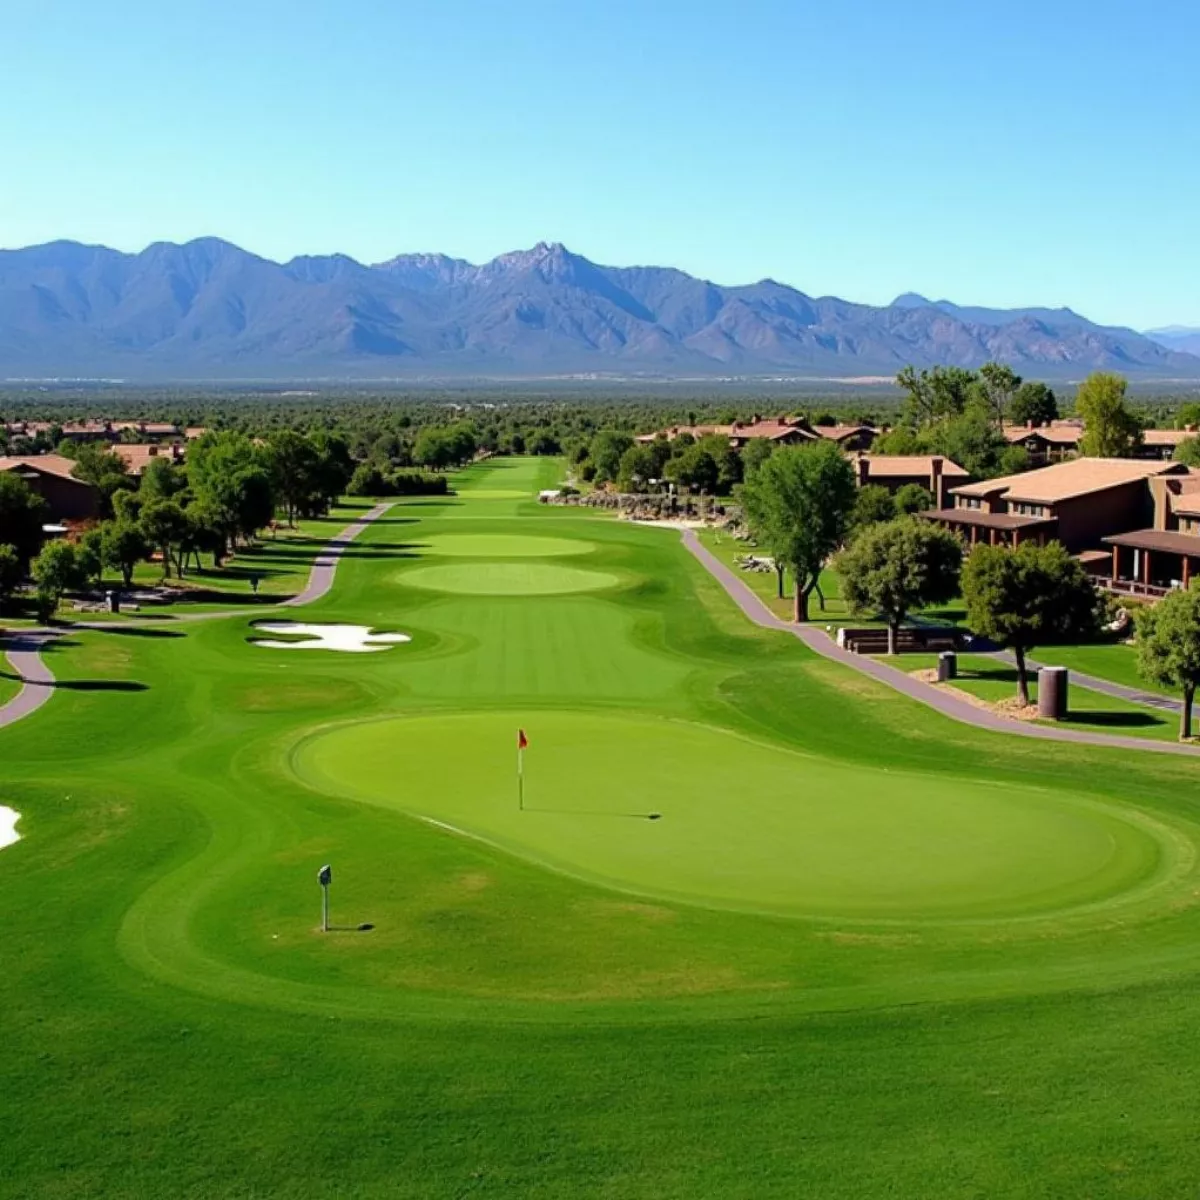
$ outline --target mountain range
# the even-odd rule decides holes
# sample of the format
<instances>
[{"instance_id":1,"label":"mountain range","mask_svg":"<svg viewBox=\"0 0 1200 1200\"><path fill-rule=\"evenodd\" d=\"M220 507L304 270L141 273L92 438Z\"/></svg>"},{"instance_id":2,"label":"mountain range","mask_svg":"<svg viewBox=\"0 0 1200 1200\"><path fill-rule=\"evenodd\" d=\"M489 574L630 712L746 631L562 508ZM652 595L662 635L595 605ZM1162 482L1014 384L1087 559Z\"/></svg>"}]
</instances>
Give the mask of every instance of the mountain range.
<instances>
[{"instance_id":1,"label":"mountain range","mask_svg":"<svg viewBox=\"0 0 1200 1200\"><path fill-rule=\"evenodd\" d=\"M1200 328L1175 325L1146 331L1146 336L1167 349L1185 352L1191 354L1200 355Z\"/></svg>"},{"instance_id":2,"label":"mountain range","mask_svg":"<svg viewBox=\"0 0 1200 1200\"><path fill-rule=\"evenodd\" d=\"M975 366L992 359L1007 361L1022 373L1076 379L1097 368L1154 378L1200 378L1200 344L1170 345L1127 329L1100 326L1067 309L1037 308L1002 310L961 306L908 293L883 307L809 295L772 280L727 288L668 267L603 267L555 243L504 254L480 266L440 254L407 254L370 266L343 255L300 257L278 264L212 237L181 244L157 243L136 254L66 241L0 252L0 379L119 377L132 380L615 376L661 378L890 376L905 364Z\"/></svg>"}]
</instances>

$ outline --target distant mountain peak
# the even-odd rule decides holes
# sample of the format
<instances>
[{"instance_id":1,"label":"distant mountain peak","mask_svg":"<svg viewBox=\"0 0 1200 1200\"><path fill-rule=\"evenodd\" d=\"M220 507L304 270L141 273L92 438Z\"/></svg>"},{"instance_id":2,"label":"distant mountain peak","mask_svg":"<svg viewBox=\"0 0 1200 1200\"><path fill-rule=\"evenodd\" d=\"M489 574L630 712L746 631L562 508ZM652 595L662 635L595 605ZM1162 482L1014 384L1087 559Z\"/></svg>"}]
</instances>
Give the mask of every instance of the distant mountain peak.
<instances>
[{"instance_id":1,"label":"distant mountain peak","mask_svg":"<svg viewBox=\"0 0 1200 1200\"><path fill-rule=\"evenodd\" d=\"M1200 378L1200 358L1184 353L1191 345L1161 345L1129 330L1104 328L1062 308L1003 309L969 308L907 292L885 308L805 294L773 279L728 288L669 267L604 267L552 240L500 255L481 265L438 253L403 254L369 267L343 254L300 256L280 265L211 236L179 245L160 241L136 255L66 242L0 253L0 371L11 377L119 375L131 379L263 378L614 374L704 377L729 375L824 378L892 374L904 364L973 366L992 359L1011 362L1022 374L1075 379L1098 367L1163 378Z\"/></svg>"}]
</instances>

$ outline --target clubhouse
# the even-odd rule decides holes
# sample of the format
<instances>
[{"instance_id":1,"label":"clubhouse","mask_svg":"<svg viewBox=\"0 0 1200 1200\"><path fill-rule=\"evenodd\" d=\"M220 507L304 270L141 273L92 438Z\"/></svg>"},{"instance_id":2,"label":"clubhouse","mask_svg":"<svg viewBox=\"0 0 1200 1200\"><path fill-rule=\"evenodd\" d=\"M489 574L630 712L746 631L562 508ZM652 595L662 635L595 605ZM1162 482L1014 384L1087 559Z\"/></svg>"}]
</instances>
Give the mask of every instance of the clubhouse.
<instances>
[{"instance_id":1,"label":"clubhouse","mask_svg":"<svg viewBox=\"0 0 1200 1200\"><path fill-rule=\"evenodd\" d=\"M1053 539L1062 542L1097 579L1098 584L1115 593L1156 599L1175 587L1187 586L1200 564L1200 474L1177 462L1149 459L1074 458L1029 472L950 488L950 503L926 511L922 516L960 534L968 544L1017 545L1030 540L1043 544Z\"/></svg>"}]
</instances>

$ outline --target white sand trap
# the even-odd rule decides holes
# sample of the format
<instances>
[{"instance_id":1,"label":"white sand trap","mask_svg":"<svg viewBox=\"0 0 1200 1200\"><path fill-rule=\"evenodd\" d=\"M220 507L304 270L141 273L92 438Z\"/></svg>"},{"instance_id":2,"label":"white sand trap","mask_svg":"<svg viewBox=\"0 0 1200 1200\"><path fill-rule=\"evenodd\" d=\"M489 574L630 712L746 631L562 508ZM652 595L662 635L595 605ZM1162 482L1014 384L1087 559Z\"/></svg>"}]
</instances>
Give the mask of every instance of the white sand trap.
<instances>
[{"instance_id":1,"label":"white sand trap","mask_svg":"<svg viewBox=\"0 0 1200 1200\"><path fill-rule=\"evenodd\" d=\"M255 629L270 633L296 635L304 640L286 641L267 639L253 639L254 644L270 648L295 650L300 649L362 653L386 650L392 645L411 641L410 636L402 633L372 633L369 627L357 625L329 624L307 624L295 622L264 622L256 625Z\"/></svg>"},{"instance_id":2,"label":"white sand trap","mask_svg":"<svg viewBox=\"0 0 1200 1200\"><path fill-rule=\"evenodd\" d=\"M18 841L20 836L16 831L16 825L19 819L19 813L8 807L0 806L0 848L13 844Z\"/></svg>"}]
</instances>

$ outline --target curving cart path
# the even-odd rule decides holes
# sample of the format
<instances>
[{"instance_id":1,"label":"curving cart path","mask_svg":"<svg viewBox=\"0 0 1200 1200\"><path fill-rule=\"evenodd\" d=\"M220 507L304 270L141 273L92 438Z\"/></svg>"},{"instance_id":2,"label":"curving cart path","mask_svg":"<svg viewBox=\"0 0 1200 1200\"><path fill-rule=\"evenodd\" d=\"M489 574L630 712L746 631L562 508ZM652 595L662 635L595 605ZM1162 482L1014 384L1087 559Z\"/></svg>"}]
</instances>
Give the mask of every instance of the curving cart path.
<instances>
[{"instance_id":1,"label":"curving cart path","mask_svg":"<svg viewBox=\"0 0 1200 1200\"><path fill-rule=\"evenodd\" d=\"M1023 722L998 716L956 697L951 691L924 683L881 661L841 649L823 630L808 626L798 626L783 620L769 610L747 584L701 545L694 530L683 529L681 537L686 548L723 587L746 617L759 626L780 630L796 637L822 657L841 663L957 721L993 732L1050 741L1068 742L1119 749L1196 756L1200 751L1186 744L1155 741L1127 736L1102 734ZM1084 678L1072 675L1084 684Z\"/></svg>"},{"instance_id":2,"label":"curving cart path","mask_svg":"<svg viewBox=\"0 0 1200 1200\"><path fill-rule=\"evenodd\" d=\"M54 675L41 657L41 648L67 630L18 630L9 636L5 653L9 663L21 678L23 687L14 698L0 707L0 729L30 715L47 702L53 694ZM375 520L384 514L392 505L385 503L376 506L337 534L321 549L313 563L307 584L299 594L281 603L279 607L308 605L328 594L334 582L338 562L347 547ZM246 615L251 609L230 612L194 614L177 617L175 621L190 621ZM70 628L112 629L114 622L75 622Z\"/></svg>"}]
</instances>

